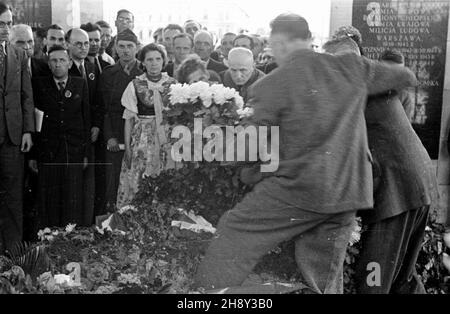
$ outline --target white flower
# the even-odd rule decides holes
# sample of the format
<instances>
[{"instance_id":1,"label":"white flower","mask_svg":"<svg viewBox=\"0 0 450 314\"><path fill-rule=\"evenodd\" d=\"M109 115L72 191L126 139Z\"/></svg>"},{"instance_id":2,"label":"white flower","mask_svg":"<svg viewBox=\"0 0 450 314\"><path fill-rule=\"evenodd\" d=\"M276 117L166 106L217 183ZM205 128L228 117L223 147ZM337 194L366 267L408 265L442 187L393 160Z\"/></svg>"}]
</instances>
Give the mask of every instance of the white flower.
<instances>
[{"instance_id":1,"label":"white flower","mask_svg":"<svg viewBox=\"0 0 450 314\"><path fill-rule=\"evenodd\" d=\"M50 228L46 228L43 230L39 230L38 234L37 234L39 239L42 241L46 240L46 237L52 233L51 229Z\"/></svg>"},{"instance_id":2,"label":"white flower","mask_svg":"<svg viewBox=\"0 0 450 314\"><path fill-rule=\"evenodd\" d=\"M237 113L240 117L241 118L251 117L254 113L254 109L249 107L247 107L243 109L239 109L236 111Z\"/></svg>"},{"instance_id":3,"label":"white flower","mask_svg":"<svg viewBox=\"0 0 450 314\"><path fill-rule=\"evenodd\" d=\"M209 84L205 82L197 82L190 85L185 84L188 91L188 96L190 101L195 102L199 97L200 99L200 95L209 89Z\"/></svg>"},{"instance_id":4,"label":"white flower","mask_svg":"<svg viewBox=\"0 0 450 314\"><path fill-rule=\"evenodd\" d=\"M179 84L174 84L172 85L171 86L171 90L169 94L170 96L170 100L171 104L183 103L187 103L188 101L188 90L185 85Z\"/></svg>"},{"instance_id":5,"label":"white flower","mask_svg":"<svg viewBox=\"0 0 450 314\"><path fill-rule=\"evenodd\" d=\"M224 93L224 97L228 100L230 100L234 98L235 98L236 93L237 93L235 89L229 88L224 88L223 93Z\"/></svg>"},{"instance_id":6,"label":"white flower","mask_svg":"<svg viewBox=\"0 0 450 314\"><path fill-rule=\"evenodd\" d=\"M77 225L75 224L68 224L65 229L66 232L69 233L73 232L75 229Z\"/></svg>"},{"instance_id":7,"label":"white flower","mask_svg":"<svg viewBox=\"0 0 450 314\"><path fill-rule=\"evenodd\" d=\"M244 101L242 97L237 93L236 94L234 98L235 99L235 103L241 110L244 106Z\"/></svg>"},{"instance_id":8,"label":"white flower","mask_svg":"<svg viewBox=\"0 0 450 314\"><path fill-rule=\"evenodd\" d=\"M215 84L210 87L215 104L222 105L227 101L227 99L225 95L225 88L223 85L219 84Z\"/></svg>"},{"instance_id":9,"label":"white flower","mask_svg":"<svg viewBox=\"0 0 450 314\"><path fill-rule=\"evenodd\" d=\"M202 90L200 96L201 102L202 100L203 105L205 108L209 108L212 104L213 99L212 98L212 91L208 88L209 89Z\"/></svg>"}]
</instances>

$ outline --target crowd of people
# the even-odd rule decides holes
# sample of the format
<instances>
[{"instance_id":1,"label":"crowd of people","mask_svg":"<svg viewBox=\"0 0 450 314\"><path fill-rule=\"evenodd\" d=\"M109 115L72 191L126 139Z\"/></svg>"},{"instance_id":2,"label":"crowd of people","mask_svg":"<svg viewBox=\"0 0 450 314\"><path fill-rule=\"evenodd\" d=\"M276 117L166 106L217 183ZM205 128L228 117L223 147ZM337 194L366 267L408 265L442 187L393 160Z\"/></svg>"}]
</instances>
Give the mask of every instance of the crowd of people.
<instances>
[{"instance_id":1,"label":"crowd of people","mask_svg":"<svg viewBox=\"0 0 450 314\"><path fill-rule=\"evenodd\" d=\"M0 2L0 197L0 254L22 240L33 241L38 228L63 227L70 223L90 227L98 217L131 203L143 176L156 176L166 167L160 156L168 137L161 122L171 83L217 82L237 90L255 113L250 122L259 125L280 126L280 167L274 174L261 176L252 174L253 169L244 169L240 178L254 188L238 205L222 217L215 237L198 269L196 286L212 289L241 285L261 257L282 241L296 239L296 260L304 281L312 293L342 293L342 273L345 253L358 211L368 229L363 235L363 250L357 266L358 293L419 293L425 291L415 269L433 196L436 192L435 174L429 157L407 118L412 106L405 89L417 83L415 75L404 66L404 57L396 50L385 51L378 62L362 57L362 37L353 27L343 27L323 47L323 52L314 51L308 22L297 14L282 14L271 22L270 48L266 39L255 35L225 33L216 46L210 33L196 21L190 20L183 25L171 24L154 32L154 43L141 44L133 31L134 19L133 13L123 9L117 13L115 37L112 27L103 21L89 23L67 30L53 24L44 31L24 25L12 25L12 11L6 4ZM380 280L371 285L367 278L373 262L381 268ZM35 207L37 216L31 224L26 216Z\"/></svg>"}]
</instances>

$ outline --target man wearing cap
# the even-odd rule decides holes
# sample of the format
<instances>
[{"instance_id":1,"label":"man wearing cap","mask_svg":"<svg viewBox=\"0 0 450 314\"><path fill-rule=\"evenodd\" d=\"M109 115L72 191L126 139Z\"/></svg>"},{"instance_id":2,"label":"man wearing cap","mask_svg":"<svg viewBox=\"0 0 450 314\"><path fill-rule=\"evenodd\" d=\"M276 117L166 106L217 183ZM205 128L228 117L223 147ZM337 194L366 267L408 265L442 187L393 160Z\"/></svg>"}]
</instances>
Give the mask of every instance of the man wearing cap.
<instances>
[{"instance_id":1,"label":"man wearing cap","mask_svg":"<svg viewBox=\"0 0 450 314\"><path fill-rule=\"evenodd\" d=\"M306 20L297 14L283 14L272 20L270 40L280 69L256 82L250 91L249 103L255 111L250 121L257 126L279 127L279 139L273 129L271 141L279 143L279 167L272 173L263 173L261 180L245 198L230 211L224 214L219 223L217 233L197 271L195 278L196 286L208 289L217 289L241 285L262 256L274 249L279 243L296 238L296 261L304 283L312 293L343 293L343 265L350 236L353 230L356 210L373 208L373 194L372 174L364 115L367 94L376 94L392 88L401 88L417 83L414 74L404 67L394 68L353 55L333 56L311 51L311 34Z\"/></svg>"},{"instance_id":2,"label":"man wearing cap","mask_svg":"<svg viewBox=\"0 0 450 314\"><path fill-rule=\"evenodd\" d=\"M255 67L252 51L245 48L240 47L238 48L233 48L230 52L228 57L229 65L229 69L226 71L221 73L222 79L224 86L232 88L238 91L243 98L245 103L248 101L248 90L252 84L265 76L263 72L259 70Z\"/></svg>"},{"instance_id":3,"label":"man wearing cap","mask_svg":"<svg viewBox=\"0 0 450 314\"><path fill-rule=\"evenodd\" d=\"M124 152L124 125L123 114L124 108L121 103L122 95L131 80L144 73L140 67L139 61L136 58L138 40L135 34L131 30L127 29L117 35L116 50L120 60L114 65L107 67L103 72L100 79L100 93L102 97L105 108L104 125L104 136L106 144L106 189L105 204L96 208L96 215L104 214L107 211L115 211L115 207L122 163Z\"/></svg>"}]
</instances>

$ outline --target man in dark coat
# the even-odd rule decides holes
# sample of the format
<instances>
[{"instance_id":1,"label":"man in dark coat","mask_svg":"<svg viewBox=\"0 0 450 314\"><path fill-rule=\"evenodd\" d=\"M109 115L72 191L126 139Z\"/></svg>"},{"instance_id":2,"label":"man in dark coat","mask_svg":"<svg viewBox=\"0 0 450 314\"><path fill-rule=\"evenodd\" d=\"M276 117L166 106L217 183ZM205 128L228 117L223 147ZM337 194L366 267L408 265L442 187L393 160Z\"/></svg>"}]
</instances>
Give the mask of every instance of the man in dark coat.
<instances>
[{"instance_id":1,"label":"man in dark coat","mask_svg":"<svg viewBox=\"0 0 450 314\"><path fill-rule=\"evenodd\" d=\"M397 91L386 93L369 98L365 114L367 126L369 147L373 156L374 190L374 211L361 212L365 229L362 235L362 250L358 259L355 277L357 292L363 294L381 293L385 294L394 293L399 294L426 293L415 267L418 256L422 246L430 205L437 196L437 188L436 171L426 150L413 129L406 113L407 108L403 107ZM350 37L329 42L324 46L327 52L337 54L351 53L359 55L360 50ZM383 53L380 59L395 67L403 66L403 58L400 54L399 62L392 63L392 55Z\"/></svg>"},{"instance_id":2,"label":"man in dark coat","mask_svg":"<svg viewBox=\"0 0 450 314\"><path fill-rule=\"evenodd\" d=\"M313 293L343 293L343 265L350 236L353 230L356 210L373 208L373 194L372 173L364 115L364 111L368 94L377 94L393 87L400 88L415 84L416 80L412 72L404 68L394 68L353 55L337 56L316 53L311 50L311 35L306 19L294 14L282 14L272 21L271 41L275 57L280 64L280 68L253 85L249 103L253 106L254 114L250 121L258 127L270 126L273 163L261 166L263 171L270 171L238 205L223 215L219 223L217 233L197 271L195 279L197 286L216 289L241 285L262 256L282 242L296 238L296 260L304 282ZM279 155L274 152L276 143L279 148ZM276 131L279 126L279 139Z\"/></svg>"},{"instance_id":3,"label":"man in dark coat","mask_svg":"<svg viewBox=\"0 0 450 314\"><path fill-rule=\"evenodd\" d=\"M5 249L9 249L22 240L23 194L23 170L24 162L23 153L29 152L33 144L31 134L35 131L34 116L34 108L30 76L25 52L8 44L8 39L13 19L12 10L4 3L0 1L0 121L0 255Z\"/></svg>"},{"instance_id":4,"label":"man in dark coat","mask_svg":"<svg viewBox=\"0 0 450 314\"><path fill-rule=\"evenodd\" d=\"M222 81L224 86L232 88L238 91L243 98L246 104L248 100L248 89L257 81L265 76L265 74L259 70L255 68L252 51L251 51L246 48L238 47L240 48L234 48L230 51L228 59L229 65L229 69L222 73Z\"/></svg>"},{"instance_id":5,"label":"man in dark coat","mask_svg":"<svg viewBox=\"0 0 450 314\"><path fill-rule=\"evenodd\" d=\"M73 61L72 66L69 71L69 75L83 78L87 83L89 95L89 99L91 122L91 141L89 159L89 164L84 173L84 181L83 185L84 191L84 198L85 214L88 215L87 220L91 219L94 224L95 183L95 145L98 140L101 128L103 124L103 113L102 102L98 100L97 87L99 73L95 65L87 61L90 46L88 33L84 30L75 28L68 31L66 37L67 46Z\"/></svg>"},{"instance_id":6,"label":"man in dark coat","mask_svg":"<svg viewBox=\"0 0 450 314\"><path fill-rule=\"evenodd\" d=\"M213 48L214 48L213 39L210 33L206 31L202 30L197 32L194 38L194 50L197 55L206 63L207 70L212 70L219 74L220 73L228 69L225 65L210 58Z\"/></svg>"},{"instance_id":7,"label":"man in dark coat","mask_svg":"<svg viewBox=\"0 0 450 314\"><path fill-rule=\"evenodd\" d=\"M86 81L81 78L69 76L68 72L72 62L66 49L59 46L53 46L49 52L49 64L53 77L37 78L33 79L36 107L44 113L41 131L38 138L37 149L37 155L39 175L39 223L40 227L63 227L70 223L74 223L80 226L91 226L92 220L88 219L83 206L83 169L87 167L90 142L90 122L89 95Z\"/></svg>"},{"instance_id":8,"label":"man in dark coat","mask_svg":"<svg viewBox=\"0 0 450 314\"><path fill-rule=\"evenodd\" d=\"M104 133L106 145L106 195L105 206L96 208L96 215L100 215L105 213L105 211L115 211L115 208L124 151L120 144L124 145L124 121L123 116L124 108L121 103L122 95L129 83L136 77L143 73L136 58L137 46L138 41L136 36L131 30L126 30L118 35L116 50L119 56L119 62L112 66L107 67L103 72L101 76L99 89L105 106L104 127Z\"/></svg>"}]
</instances>

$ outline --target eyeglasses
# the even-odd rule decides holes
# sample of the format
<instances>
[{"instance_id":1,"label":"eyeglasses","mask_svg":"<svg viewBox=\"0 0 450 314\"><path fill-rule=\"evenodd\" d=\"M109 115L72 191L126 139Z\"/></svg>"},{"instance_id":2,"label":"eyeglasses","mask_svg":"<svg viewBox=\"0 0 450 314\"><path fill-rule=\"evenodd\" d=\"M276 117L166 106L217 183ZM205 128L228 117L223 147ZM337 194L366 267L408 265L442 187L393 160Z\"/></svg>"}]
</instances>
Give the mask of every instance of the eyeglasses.
<instances>
[{"instance_id":1,"label":"eyeglasses","mask_svg":"<svg viewBox=\"0 0 450 314\"><path fill-rule=\"evenodd\" d=\"M0 28L10 28L12 27L12 23L11 21L4 23L6 22L0 21Z\"/></svg>"},{"instance_id":2,"label":"eyeglasses","mask_svg":"<svg viewBox=\"0 0 450 314\"><path fill-rule=\"evenodd\" d=\"M83 42L85 43L80 42L76 42L71 44L79 49L88 48L89 48L90 44L89 46L89 42Z\"/></svg>"},{"instance_id":3,"label":"eyeglasses","mask_svg":"<svg viewBox=\"0 0 450 314\"><path fill-rule=\"evenodd\" d=\"M121 22L130 23L134 22L133 21L132 19L124 17L118 17L117 20Z\"/></svg>"}]
</instances>

